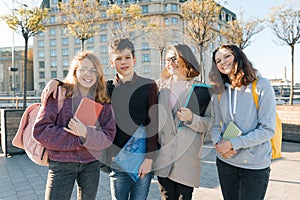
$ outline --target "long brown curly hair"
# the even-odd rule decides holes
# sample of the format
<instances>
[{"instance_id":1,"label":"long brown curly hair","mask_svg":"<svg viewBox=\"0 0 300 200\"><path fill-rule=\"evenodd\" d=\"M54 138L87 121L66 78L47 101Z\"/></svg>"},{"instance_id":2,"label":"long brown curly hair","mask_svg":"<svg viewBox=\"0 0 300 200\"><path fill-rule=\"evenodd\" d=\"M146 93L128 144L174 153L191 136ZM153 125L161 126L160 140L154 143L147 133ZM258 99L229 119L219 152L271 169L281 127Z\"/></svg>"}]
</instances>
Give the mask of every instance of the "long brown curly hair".
<instances>
[{"instance_id":1,"label":"long brown curly hair","mask_svg":"<svg viewBox=\"0 0 300 200\"><path fill-rule=\"evenodd\" d=\"M212 57L212 68L210 72L209 73L209 77L210 81L214 88L214 92L218 94L222 93L223 92L225 88L224 84L227 82L231 84L233 88L237 87L241 87L243 85L247 85L254 81L257 77L257 70L253 68L253 66L251 62L250 62L245 54L240 48L235 45L229 44L223 44L214 51ZM224 49L224 48L228 50L233 54L234 58L233 65L233 69L229 75L221 74L217 67L217 66L215 58L216 54L220 49Z\"/></svg>"},{"instance_id":2,"label":"long brown curly hair","mask_svg":"<svg viewBox=\"0 0 300 200\"><path fill-rule=\"evenodd\" d=\"M90 89L90 93L95 95L94 96L94 100L97 102L102 103L110 103L110 99L108 95L107 96L106 83L104 76L102 66L99 60L92 52L88 51L82 51L77 54L73 59L69 67L69 71L65 79L65 84L62 86L67 89L67 96L70 97L74 94L77 95L78 93L77 84L78 86L78 81L76 76L76 72L80 66L80 65L84 59L89 59L93 64L97 70L97 80L94 86Z\"/></svg>"}]
</instances>

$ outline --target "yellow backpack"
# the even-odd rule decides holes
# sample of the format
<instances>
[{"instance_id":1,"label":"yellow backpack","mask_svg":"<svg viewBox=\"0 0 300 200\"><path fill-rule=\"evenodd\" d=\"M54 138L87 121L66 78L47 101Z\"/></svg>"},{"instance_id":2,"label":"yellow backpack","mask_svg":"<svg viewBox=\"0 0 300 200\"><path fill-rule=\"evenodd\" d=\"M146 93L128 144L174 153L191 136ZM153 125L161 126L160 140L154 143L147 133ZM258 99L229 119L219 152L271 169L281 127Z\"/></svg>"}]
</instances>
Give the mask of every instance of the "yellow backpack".
<instances>
[{"instance_id":1,"label":"yellow backpack","mask_svg":"<svg viewBox=\"0 0 300 200\"><path fill-rule=\"evenodd\" d=\"M282 138L282 123L280 118L279 117L277 111L276 113L276 127L275 131L274 136L271 140L272 148L272 159L280 158L281 156ZM256 89L257 79L253 81L252 85L252 89L253 99L256 106L257 110L259 109L258 100L258 95L256 91Z\"/></svg>"}]
</instances>

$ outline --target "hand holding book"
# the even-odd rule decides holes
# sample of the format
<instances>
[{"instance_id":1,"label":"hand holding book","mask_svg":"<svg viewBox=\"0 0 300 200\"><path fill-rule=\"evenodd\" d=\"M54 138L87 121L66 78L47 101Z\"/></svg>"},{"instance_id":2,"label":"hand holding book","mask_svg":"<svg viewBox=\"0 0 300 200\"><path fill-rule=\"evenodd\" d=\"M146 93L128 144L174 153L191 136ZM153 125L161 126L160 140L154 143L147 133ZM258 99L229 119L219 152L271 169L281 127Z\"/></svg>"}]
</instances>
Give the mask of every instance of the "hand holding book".
<instances>
[{"instance_id":1,"label":"hand holding book","mask_svg":"<svg viewBox=\"0 0 300 200\"><path fill-rule=\"evenodd\" d=\"M227 126L223 134L223 139L229 139L237 137L241 135L242 133L242 132L239 128L234 122L230 121Z\"/></svg>"}]
</instances>

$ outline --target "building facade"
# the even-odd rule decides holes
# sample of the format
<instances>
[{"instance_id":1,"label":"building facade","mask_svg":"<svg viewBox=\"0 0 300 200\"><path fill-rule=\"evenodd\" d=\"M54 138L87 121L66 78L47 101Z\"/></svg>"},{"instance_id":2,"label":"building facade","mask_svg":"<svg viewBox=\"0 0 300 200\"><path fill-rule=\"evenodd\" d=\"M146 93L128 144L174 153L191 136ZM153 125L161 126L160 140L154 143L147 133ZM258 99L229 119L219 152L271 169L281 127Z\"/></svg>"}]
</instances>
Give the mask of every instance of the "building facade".
<instances>
[{"instance_id":1,"label":"building facade","mask_svg":"<svg viewBox=\"0 0 300 200\"><path fill-rule=\"evenodd\" d=\"M23 84L24 62L25 52L24 47L17 47L11 48L13 47L0 48L0 88L1 96L22 96ZM28 51L27 74L27 91L34 91L33 76L33 51L32 47L29 47Z\"/></svg>"},{"instance_id":2,"label":"building facade","mask_svg":"<svg viewBox=\"0 0 300 200\"><path fill-rule=\"evenodd\" d=\"M44 0L40 6L49 8L51 17L46 27L46 31L40 33L34 37L34 87L38 94L40 94L48 81L56 77L62 81L68 72L68 66L74 55L81 50L81 41L71 36L67 35L66 31L59 19L59 10L57 6L59 2L66 2L69 0ZM160 37L168 38L168 44L183 43L189 43L186 39L183 30L183 24L180 6L183 0L114 0L110 1L106 0L101 0L101 5L108 7L112 2L121 6L127 6L131 3L137 3L141 5L143 15L155 15L162 16L167 24L174 26L178 30L167 34L162 33ZM155 41L149 41L146 34L138 36L131 33L130 37L134 43L136 50L136 58L137 62L135 68L136 72L142 76L158 80L161 69L161 55L159 49L154 44ZM93 51L98 56L103 66L104 72L107 79L112 79L115 75L115 70L110 66L108 52L108 45L113 38L113 36L106 23L102 23L99 32L85 42L85 49ZM207 73L211 65L211 53L219 44L224 43L224 38L220 35L210 43L203 54L205 67ZM228 21L236 18L235 14L223 7L218 22L216 25L216 32ZM105 9L100 16L106 17ZM197 55L196 49L191 46L195 53Z\"/></svg>"}]
</instances>

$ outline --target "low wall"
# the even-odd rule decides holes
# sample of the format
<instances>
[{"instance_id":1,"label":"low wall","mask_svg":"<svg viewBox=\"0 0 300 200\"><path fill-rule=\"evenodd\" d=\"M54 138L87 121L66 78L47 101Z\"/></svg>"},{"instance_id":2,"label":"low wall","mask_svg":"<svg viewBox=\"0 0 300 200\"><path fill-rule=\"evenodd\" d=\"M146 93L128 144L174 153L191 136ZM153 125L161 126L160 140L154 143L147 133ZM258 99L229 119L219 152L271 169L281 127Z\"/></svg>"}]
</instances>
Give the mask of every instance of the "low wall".
<instances>
[{"instance_id":1,"label":"low wall","mask_svg":"<svg viewBox=\"0 0 300 200\"><path fill-rule=\"evenodd\" d=\"M276 108L277 112L279 116L282 121L283 135L283 140L288 141L295 142L299 142L300 144L300 105L277 105Z\"/></svg>"}]
</instances>

